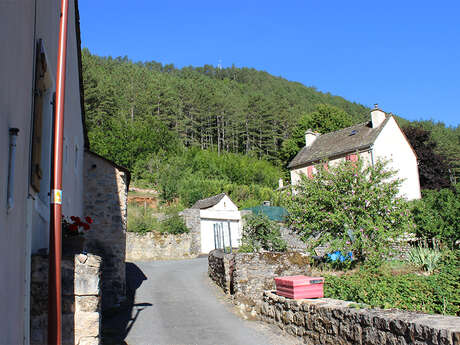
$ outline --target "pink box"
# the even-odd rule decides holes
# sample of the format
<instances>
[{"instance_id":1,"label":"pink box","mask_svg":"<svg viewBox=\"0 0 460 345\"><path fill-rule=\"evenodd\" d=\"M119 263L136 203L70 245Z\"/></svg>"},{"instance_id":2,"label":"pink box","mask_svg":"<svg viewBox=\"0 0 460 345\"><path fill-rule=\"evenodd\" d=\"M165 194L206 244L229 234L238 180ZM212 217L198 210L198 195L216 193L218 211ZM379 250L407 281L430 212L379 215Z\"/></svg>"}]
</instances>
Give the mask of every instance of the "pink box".
<instances>
[{"instance_id":1,"label":"pink box","mask_svg":"<svg viewBox=\"0 0 460 345\"><path fill-rule=\"evenodd\" d=\"M276 293L282 296L294 299L319 298L324 297L323 285L324 285L324 277L311 277L300 275L293 276L281 277L275 278L276 289Z\"/></svg>"}]
</instances>

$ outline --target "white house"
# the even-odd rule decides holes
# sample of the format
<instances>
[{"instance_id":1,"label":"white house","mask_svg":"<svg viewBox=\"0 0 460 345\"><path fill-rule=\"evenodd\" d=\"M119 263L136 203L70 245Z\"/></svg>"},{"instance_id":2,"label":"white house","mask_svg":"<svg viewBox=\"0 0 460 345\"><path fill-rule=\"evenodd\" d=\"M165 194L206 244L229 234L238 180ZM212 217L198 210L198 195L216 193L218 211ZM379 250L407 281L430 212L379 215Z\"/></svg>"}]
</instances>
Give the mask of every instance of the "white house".
<instances>
[{"instance_id":1,"label":"white house","mask_svg":"<svg viewBox=\"0 0 460 345\"><path fill-rule=\"evenodd\" d=\"M200 210L200 219L201 253L208 253L216 248L215 243L215 225L222 225L222 232L226 247L230 246L230 237L231 239L232 247L239 247L241 239L241 215L237 207L225 193L222 193L211 197L197 201L191 208ZM230 236L229 235L229 228L230 230Z\"/></svg>"},{"instance_id":2,"label":"white house","mask_svg":"<svg viewBox=\"0 0 460 345\"><path fill-rule=\"evenodd\" d=\"M410 200L421 198L417 159L415 152L392 115L385 113L376 106L371 112L371 118L369 122L359 124L333 132L321 135L310 130L305 133L306 144L288 165L290 172L292 185L297 185L303 174L311 178L315 172L315 164L327 161L330 166L344 160L356 161L358 157L366 164L373 164L380 159L389 161L389 168L397 172L397 177L404 180L400 188L400 195Z\"/></svg>"}]
</instances>

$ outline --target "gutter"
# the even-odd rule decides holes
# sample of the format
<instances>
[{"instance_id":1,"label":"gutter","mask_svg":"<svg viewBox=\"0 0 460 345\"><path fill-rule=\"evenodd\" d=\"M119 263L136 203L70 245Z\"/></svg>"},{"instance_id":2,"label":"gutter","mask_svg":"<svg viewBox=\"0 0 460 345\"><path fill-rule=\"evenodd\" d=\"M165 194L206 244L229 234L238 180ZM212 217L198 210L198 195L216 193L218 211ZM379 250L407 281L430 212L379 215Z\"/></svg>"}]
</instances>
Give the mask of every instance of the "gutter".
<instances>
[{"instance_id":1,"label":"gutter","mask_svg":"<svg viewBox=\"0 0 460 345\"><path fill-rule=\"evenodd\" d=\"M53 146L50 217L49 272L48 297L48 345L61 345L62 341L62 317L61 294L61 232L62 210L62 167L63 145L64 115L65 82L66 72L67 38L68 11L69 0L61 0L58 51L58 57L56 79L56 95L54 124Z\"/></svg>"}]
</instances>

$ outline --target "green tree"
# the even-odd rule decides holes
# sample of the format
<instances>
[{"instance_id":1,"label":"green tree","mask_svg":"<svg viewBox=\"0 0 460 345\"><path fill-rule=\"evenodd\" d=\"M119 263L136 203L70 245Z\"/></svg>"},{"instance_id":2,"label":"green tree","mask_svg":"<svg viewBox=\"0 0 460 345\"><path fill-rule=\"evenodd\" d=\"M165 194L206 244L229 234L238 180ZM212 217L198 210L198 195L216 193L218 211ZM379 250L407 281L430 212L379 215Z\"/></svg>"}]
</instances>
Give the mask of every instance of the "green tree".
<instances>
[{"instance_id":1,"label":"green tree","mask_svg":"<svg viewBox=\"0 0 460 345\"><path fill-rule=\"evenodd\" d=\"M365 166L360 160L358 162L343 162L337 166L326 169L321 165L317 165L317 174L311 179L303 176L299 185L294 186L293 193L289 193L285 198L285 206L289 214L288 223L291 229L299 233L304 241L314 248L320 245L330 245L330 251L338 250L345 252L352 251L357 260L379 263L391 250L390 242L407 231L412 230L407 202L397 196L401 181L394 178L395 173L386 169L384 163L379 161L373 166Z\"/></svg>"}]
</instances>

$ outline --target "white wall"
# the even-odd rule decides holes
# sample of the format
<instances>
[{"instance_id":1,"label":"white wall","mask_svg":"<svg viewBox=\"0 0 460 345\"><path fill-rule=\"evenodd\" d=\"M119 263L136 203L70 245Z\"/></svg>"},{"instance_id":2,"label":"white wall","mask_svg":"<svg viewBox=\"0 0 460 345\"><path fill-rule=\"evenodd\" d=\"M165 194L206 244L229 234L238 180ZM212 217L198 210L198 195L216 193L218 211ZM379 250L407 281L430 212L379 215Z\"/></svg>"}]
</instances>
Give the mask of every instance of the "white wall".
<instances>
[{"instance_id":1,"label":"white wall","mask_svg":"<svg viewBox=\"0 0 460 345\"><path fill-rule=\"evenodd\" d=\"M0 1L0 44L2 48L0 55L0 277L1 281L0 298L0 344L22 344L24 335L25 284L26 254L26 201L28 193L29 151L29 142L33 73L33 57L34 7L33 2L24 0ZM9 127L16 127L20 130L17 142L14 191L15 207L8 214L6 205L9 147Z\"/></svg>"},{"instance_id":2,"label":"white wall","mask_svg":"<svg viewBox=\"0 0 460 345\"><path fill-rule=\"evenodd\" d=\"M417 199L421 198L419 179L418 168L416 156L393 117L391 117L374 143L374 160L381 159L390 160L389 167L394 170L398 171L397 177L404 179L404 181L400 189L400 195L405 197L409 200Z\"/></svg>"},{"instance_id":3,"label":"white wall","mask_svg":"<svg viewBox=\"0 0 460 345\"><path fill-rule=\"evenodd\" d=\"M299 168L290 171L291 179L291 185L297 185L300 181L302 175L308 176L307 175L308 166ZM363 161L364 165L372 164L372 157L370 151L363 151L359 153L359 158ZM341 162L345 161L347 155L339 157L335 157L328 161L328 166L332 167L336 166ZM313 174L316 174L315 164L308 165L313 166Z\"/></svg>"},{"instance_id":4,"label":"white wall","mask_svg":"<svg viewBox=\"0 0 460 345\"><path fill-rule=\"evenodd\" d=\"M36 248L47 245L47 224L38 224L37 211L33 200L37 196L29 186L33 90L34 86L34 72L36 43L39 38L43 38L46 48L50 70L55 80L57 54L59 19L59 2L52 0L29 1L23 0L0 1L0 43L3 48L0 54L0 212L0 277L1 281L0 300L0 345L23 344L28 329L26 297L30 263L30 254L27 249L33 234ZM74 11L74 2L70 1L68 40L69 55L68 59L65 113L65 135L80 146L83 152L83 139L79 98ZM82 209L82 174L77 171L72 176L69 171L64 171L64 197L70 197L75 200L63 205L65 212L81 215ZM16 157L14 192L15 206L8 214L6 211L6 202L8 171L9 141L8 129L12 127L19 128ZM37 15L35 27L35 10Z\"/></svg>"}]
</instances>

